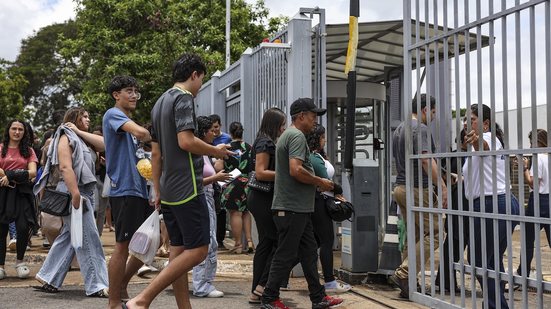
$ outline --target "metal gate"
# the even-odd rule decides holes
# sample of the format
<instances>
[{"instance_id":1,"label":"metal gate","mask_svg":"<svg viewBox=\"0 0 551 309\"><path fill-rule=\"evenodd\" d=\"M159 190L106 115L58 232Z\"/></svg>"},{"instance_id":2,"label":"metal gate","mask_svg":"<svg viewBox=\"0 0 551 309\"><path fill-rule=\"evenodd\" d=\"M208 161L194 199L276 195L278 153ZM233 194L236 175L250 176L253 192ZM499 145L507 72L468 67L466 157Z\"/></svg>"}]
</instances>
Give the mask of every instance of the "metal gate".
<instances>
[{"instance_id":1,"label":"metal gate","mask_svg":"<svg viewBox=\"0 0 551 309\"><path fill-rule=\"evenodd\" d=\"M406 170L407 224L409 267L409 297L414 301L431 307L446 308L468 307L475 308L497 307L549 308L551 285L551 245L543 232L550 225L548 199L548 169L535 167L549 165L550 137L541 139L539 147L537 129L550 130L551 124L551 64L551 50L550 1L438 0L405 0L404 5L404 56L403 113L406 123ZM412 135L412 110L420 111L421 93L425 93L437 99L435 121L430 123L431 113L427 114L434 142L437 147L425 154L415 154ZM421 168L414 173L413 162L422 167L422 159L434 160L438 165L436 183L429 177L428 196L437 195L437 199L428 199L428 206L423 208L423 190L415 191L413 179L423 180ZM528 203L529 190L523 164L523 156L533 163L533 203ZM460 138L460 131L476 131L479 138L464 150ZM457 276L457 283L450 279L450 293L445 291L444 275L436 280L437 273L447 271ZM443 209L443 189L440 178L446 181L449 208ZM416 236L425 233L427 237L418 242L420 254L416 256ZM485 122L483 103L490 108L489 122ZM457 170L458 182L453 186L452 169ZM499 148L500 126L503 132L503 148ZM530 267L526 261L532 250L534 257ZM475 39L475 44L461 44L468 39ZM485 131L488 139L486 145L482 140ZM535 240L529 237L533 225ZM427 263L420 263L420 269L415 265L418 259ZM417 105L412 107L412 98L417 98ZM435 24L433 30L422 25ZM474 188L479 188L482 193L477 195ZM517 212L515 197L520 205ZM447 239L450 246L443 246ZM466 109L465 116L459 111Z\"/></svg>"},{"instance_id":2,"label":"metal gate","mask_svg":"<svg viewBox=\"0 0 551 309\"><path fill-rule=\"evenodd\" d=\"M294 16L289 22L288 27L271 38L269 42L262 43L254 48L248 48L235 63L222 72L216 72L208 82L203 85L196 99L198 115L218 114L221 118L223 126L227 128L232 121L240 121L245 128L243 137L245 141L252 143L259 128L263 114L268 109L276 106L289 115L290 103L300 97L313 97L320 106L324 106L325 102L320 96L322 91L319 86L325 79L323 74L316 74L316 79L321 81L313 85L313 64L317 68L321 59L313 58L312 51L321 49L320 54L325 55L323 49L325 45L318 42L312 43L312 14L324 14L323 9L308 9L302 8L300 13Z\"/></svg>"}]
</instances>

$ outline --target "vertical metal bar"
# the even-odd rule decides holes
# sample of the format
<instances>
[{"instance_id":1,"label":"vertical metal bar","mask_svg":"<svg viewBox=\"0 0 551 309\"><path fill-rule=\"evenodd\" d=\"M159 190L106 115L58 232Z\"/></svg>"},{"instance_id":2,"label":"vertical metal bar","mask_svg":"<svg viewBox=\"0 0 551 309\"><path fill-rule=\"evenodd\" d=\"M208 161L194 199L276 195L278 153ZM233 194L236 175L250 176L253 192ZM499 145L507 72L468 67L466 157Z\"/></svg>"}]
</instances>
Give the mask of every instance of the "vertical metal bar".
<instances>
[{"instance_id":1,"label":"vertical metal bar","mask_svg":"<svg viewBox=\"0 0 551 309\"><path fill-rule=\"evenodd\" d=\"M532 147L539 147L537 140L537 98L536 85L537 81L536 76L535 31L536 33L535 20L535 8L532 4L529 9L530 53L530 84L532 119L532 126L531 130L532 134ZM532 158L533 184L534 217L540 218L539 184L539 160L539 156L537 153ZM542 273L540 236L540 223L536 222L533 226L534 226L535 243L536 273L537 282L542 282L543 278ZM543 308L543 292L541 284L538 284L536 298L537 296L537 304L539 308Z\"/></svg>"},{"instance_id":2,"label":"vertical metal bar","mask_svg":"<svg viewBox=\"0 0 551 309\"><path fill-rule=\"evenodd\" d=\"M444 98L450 98L449 82L450 84L449 75L450 70L449 61L449 36L445 35L443 42L444 70L445 74L444 83ZM445 223L442 218L441 214L438 219L439 229L439 243L440 251L439 260L443 262L445 254L443 245L446 238L444 237ZM439 273L443 274L446 267L451 277L455 272L453 269L453 251L454 245L448 247L448 264L439 263ZM446 35L448 32L448 0L443 0L443 31ZM447 191L448 209L452 206L451 185L450 187L451 181L450 173L448 172L446 176L446 184L448 184L449 190ZM448 235L449 239L453 239L454 236L452 222L452 215L446 214L448 219ZM443 276L440 276L440 282L438 282L440 289L440 297L444 299L445 286ZM451 171L451 161L449 157L445 160L445 165L448 171ZM450 287L450 291L455 291L455 280L449 280ZM450 302L455 305L455 293L450 293L451 298ZM451 142L451 134L446 139Z\"/></svg>"},{"instance_id":3,"label":"vertical metal bar","mask_svg":"<svg viewBox=\"0 0 551 309\"><path fill-rule=\"evenodd\" d=\"M495 86L494 43L494 24L493 20L490 20L489 25L489 55L490 59L489 63L490 67L490 101L492 116L491 126L493 150L496 150L498 141L497 139L496 122ZM499 244L500 233L498 229L498 220L494 219L493 223L494 245L494 256L500 258L494 258L494 268L496 271L495 290L500 292L500 286L501 282L500 275L500 265L502 262L499 252L500 251ZM494 213L499 212L497 189L497 182L492 182L493 208ZM497 156L495 155L491 157L492 159L492 169L496 175L497 173L497 161L496 163ZM493 14L493 1L489 1L489 14ZM504 292L500 293L496 293L496 298ZM509 180L505 179L507 185L509 185ZM509 238L511 234L509 232L506 237ZM514 289L509 289L511 294ZM515 297L510 297L511 301ZM498 307L501 307L501 303L499 303Z\"/></svg>"},{"instance_id":4,"label":"vertical metal bar","mask_svg":"<svg viewBox=\"0 0 551 309\"><path fill-rule=\"evenodd\" d=\"M455 92L455 102L456 110L459 114L460 118L461 103L460 96L460 68L459 53L460 55L459 47L460 49L459 32L454 35L454 48ZM466 285L465 274L465 264L464 259L459 259L460 269L461 304L461 308L466 306L466 296L465 289ZM459 248L463 249L466 241L464 238L465 231L464 230L464 222L465 218L462 214L459 218ZM463 177L461 159L458 159L456 163L459 178L458 185L458 194L463 194ZM458 16L459 9L458 0L454 0L454 28L459 28L459 14ZM458 210L464 210L463 198L458 198ZM459 120L456 120L456 132L460 132L460 127ZM463 151L458 143L458 151ZM468 44L468 38L466 38L467 42Z\"/></svg>"},{"instance_id":5,"label":"vertical metal bar","mask_svg":"<svg viewBox=\"0 0 551 309\"><path fill-rule=\"evenodd\" d=\"M516 90L516 105L517 127L517 147L518 149L522 148L522 79L521 42L521 27L520 12L516 11L515 14L515 58ZM517 176L519 192L518 201L524 205L524 178L520 171ZM520 240L521 248L526 248L526 224L524 221L520 221ZM526 274L526 250L521 250L522 269L523 275ZM527 289L524 289L522 294L523 296L523 302L524 306L528 306L528 298ZM520 207L520 216L524 218L525 214L524 207ZM516 0L514 5L519 6L520 1ZM523 158L519 155L517 155L517 160L521 160Z\"/></svg>"},{"instance_id":6,"label":"vertical metal bar","mask_svg":"<svg viewBox=\"0 0 551 309\"><path fill-rule=\"evenodd\" d=\"M476 28L476 61L477 65L476 69L477 73L477 90L478 116L477 127L478 132L483 132L483 112L482 81L482 65L481 42L481 27L479 24ZM481 227L480 236L481 234L481 248L475 248L481 251L476 254L482 257L482 262L481 266L483 274L482 275L482 289L485 306L488 306L489 299L488 294L488 264L487 255L482 248L486 248L487 242L486 227L487 219L480 219ZM478 168L479 188L474 189L479 191L479 209L481 215L486 213L484 169L483 158L478 157ZM480 20L481 16L481 7L480 0L476 0L476 20ZM479 152L484 150L483 145L484 141L481 137L478 141Z\"/></svg>"},{"instance_id":7,"label":"vertical metal bar","mask_svg":"<svg viewBox=\"0 0 551 309\"><path fill-rule=\"evenodd\" d=\"M507 26L507 17L503 16L501 19L501 59L502 81L502 95L503 109L504 129L506 129L509 122L508 83L508 64L507 39L508 35ZM507 244L508 269L513 269L512 256L513 256L512 245L512 238L507 237ZM511 194L506 194L506 208L508 213L511 213ZM506 179L511 179L510 169L506 167L505 174ZM507 228L507 233L512 234L512 223L508 221ZM506 10L506 0L502 0L500 10L502 11ZM505 134L504 139L505 145L510 145L508 134ZM506 166L509 166L509 161L506 161ZM511 299L511 290L509 296Z\"/></svg>"},{"instance_id":8,"label":"vertical metal bar","mask_svg":"<svg viewBox=\"0 0 551 309\"><path fill-rule=\"evenodd\" d=\"M464 30L465 44L465 87L466 107L468 118L467 129L468 133L472 129L471 122L471 87L470 82L471 78L470 69L470 34L469 29ZM476 291L476 269L475 269L472 257L475 257L475 246L473 246L475 240L474 221L474 215L469 218L469 248L471 259L471 291ZM472 177L473 172L472 161L472 153L467 156L467 177ZM464 0L464 23L465 25L469 23L469 0ZM474 214L473 196L469 196L469 211ZM476 293L472 293L472 308L477 308ZM467 148L471 149L473 147L470 146Z\"/></svg>"},{"instance_id":9,"label":"vertical metal bar","mask_svg":"<svg viewBox=\"0 0 551 309\"><path fill-rule=\"evenodd\" d=\"M551 4L548 0L545 4L545 17L544 21L545 25L545 63L546 80L545 89L545 98L546 104L544 108L546 111L547 117L547 122L546 127L548 134L547 146L550 147L551 143L551 134L549 134L551 129L551 117L549 116L549 112L551 109ZM548 166L551 166L551 155L548 154L547 157L548 162ZM548 184L548 190L551 188L551 184Z\"/></svg>"},{"instance_id":10,"label":"vertical metal bar","mask_svg":"<svg viewBox=\"0 0 551 309\"><path fill-rule=\"evenodd\" d=\"M403 12L404 20L403 24L404 32L403 40L404 52L404 67L403 100L405 106L406 136L405 140L406 146L406 197L407 205L413 205L413 165L410 158L413 148L411 134L412 133L411 126L411 104L407 104L411 101L411 73L410 75L411 66L411 0L406 0L403 7ZM406 226L408 235L415 235L415 230L413 212L412 207L406 207L406 214L407 221ZM408 237L408 257L415 257L415 238ZM410 294L416 281L413 276L409 276L409 280ZM416 66L418 68L420 59L417 59ZM419 0L415 0L417 9ZM412 265L412 259L409 259L409 265Z\"/></svg>"}]
</instances>

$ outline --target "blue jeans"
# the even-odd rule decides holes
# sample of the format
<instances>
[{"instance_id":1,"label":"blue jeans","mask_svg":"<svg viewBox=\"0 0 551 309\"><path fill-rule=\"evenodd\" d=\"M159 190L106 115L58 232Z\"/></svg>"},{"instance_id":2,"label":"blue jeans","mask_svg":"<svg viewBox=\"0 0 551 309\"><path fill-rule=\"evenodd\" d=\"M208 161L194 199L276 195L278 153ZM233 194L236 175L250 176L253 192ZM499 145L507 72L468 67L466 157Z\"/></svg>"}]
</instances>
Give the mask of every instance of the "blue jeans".
<instances>
[{"instance_id":1,"label":"blue jeans","mask_svg":"<svg viewBox=\"0 0 551 309\"><path fill-rule=\"evenodd\" d=\"M17 234L15 222L11 222L9 225L9 230L10 240L15 239L17 238Z\"/></svg>"},{"instance_id":2,"label":"blue jeans","mask_svg":"<svg viewBox=\"0 0 551 309\"><path fill-rule=\"evenodd\" d=\"M89 186L86 188L79 188L80 194L85 200L88 211L83 212L83 243L82 247L75 251L71 243L70 227L71 223L71 215L63 217L63 226L58 237L55 240L50 249L46 259L36 276L40 280L49 284L57 288L61 287L75 254L79 263L81 274L83 278L86 295L90 295L108 287L108 279L107 268L104 254L93 213L94 206L93 203L93 188ZM61 191L66 191L65 185L61 182L57 189Z\"/></svg>"},{"instance_id":3,"label":"blue jeans","mask_svg":"<svg viewBox=\"0 0 551 309\"><path fill-rule=\"evenodd\" d=\"M503 220L497 220L498 230L497 243L494 243L493 219L485 219L485 231L482 232L482 219L475 216L473 230L476 235L485 232L486 238L486 243L482 245L481 237L474 237L475 241L475 259L474 263L471 262L470 247L468 251L468 259L470 264L482 268L483 254L486 254L486 263L485 267L489 270L495 270L495 259L497 258L499 262L499 272L505 272L503 262L503 256L507 246L507 221ZM488 297L488 304L489 308L496 308L496 296L498 293L502 309L509 308L504 295L504 290L505 282L501 281L498 290L495 289L495 279L488 277L486 281ZM503 214L507 214L506 209L506 194L497 195L498 201L498 213ZM493 196L486 196L484 200L484 207L486 213L493 213ZM519 206L518 201L514 195L511 195L511 215L519 215ZM473 207L475 212L480 212L481 208L480 199L478 198L473 200ZM484 277L476 275L476 277L481 286L483 286ZM494 247L499 246L499 257L494 256ZM519 222L512 221L512 232Z\"/></svg>"},{"instance_id":4,"label":"blue jeans","mask_svg":"<svg viewBox=\"0 0 551 309\"><path fill-rule=\"evenodd\" d=\"M534 253L534 243L536 235L540 236L538 235L542 228L545 230L549 246L551 247L551 229L550 225L542 224L540 226L540 230L536 231L534 223L525 223L526 234L526 258L527 272L526 276L530 276L531 264ZM540 212L539 217L544 218L550 218L549 203L549 194L539 194L539 204ZM535 193L531 192L529 198L528 206L525 213L526 216L535 217L534 204L534 194ZM522 274L521 270L522 262L522 257L521 259L517 271L518 274Z\"/></svg>"},{"instance_id":5,"label":"blue jeans","mask_svg":"<svg viewBox=\"0 0 551 309\"><path fill-rule=\"evenodd\" d=\"M207 201L209 213L210 237L210 242L207 257L201 263L194 267L192 273L193 295L200 297L206 296L210 293L215 290L215 287L211 284L215 277L217 266L217 256L218 244L216 238L216 214L213 193L212 189L208 188L205 188L205 197Z\"/></svg>"}]
</instances>

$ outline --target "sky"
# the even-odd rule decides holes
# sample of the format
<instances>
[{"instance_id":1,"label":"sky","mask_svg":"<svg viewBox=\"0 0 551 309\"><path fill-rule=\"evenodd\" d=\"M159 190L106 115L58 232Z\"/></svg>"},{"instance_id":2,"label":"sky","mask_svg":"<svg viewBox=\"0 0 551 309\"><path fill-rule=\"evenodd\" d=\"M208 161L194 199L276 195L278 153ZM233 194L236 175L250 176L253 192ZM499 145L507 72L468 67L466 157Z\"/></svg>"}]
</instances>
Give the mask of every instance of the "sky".
<instances>
[{"instance_id":1,"label":"sky","mask_svg":"<svg viewBox=\"0 0 551 309\"><path fill-rule=\"evenodd\" d=\"M11 61L15 60L19 52L21 40L30 36L41 28L54 23L59 23L75 17L75 6L72 0L31 0L19 1L1 0L0 5L0 57ZM297 13L300 7L316 7L325 8L327 13L327 23L348 23L349 0L264 0L272 16L284 15L291 17ZM366 4L368 0L360 0L360 21L368 21L398 19L402 17L402 0L393 0L381 1L377 4L370 3L368 8ZM254 0L245 0L253 4Z\"/></svg>"},{"instance_id":2,"label":"sky","mask_svg":"<svg viewBox=\"0 0 551 309\"><path fill-rule=\"evenodd\" d=\"M0 0L0 57L12 61L16 59L22 39L30 36L44 26L58 22L62 22L75 16L75 6L72 0L32 0L18 1ZM348 23L349 7L349 0L265 0L265 4L272 16L282 15L291 17L297 13L300 7L318 7L326 9L326 19L328 24L343 23ZM518 81L513 78L516 74L514 61L515 49L515 43L514 16L508 16L507 21L508 34L505 42L509 42L506 47L510 58L502 63L501 54L503 40L500 23L496 22L495 28L496 45L495 55L496 67L496 104L497 110L501 109L503 98L501 86L504 82L500 79L502 71L506 66L511 77L506 82L508 86L507 97L512 99L516 97L516 85ZM455 94L452 87L452 97L456 95L461 98L461 105L465 106L467 100L466 85L470 83L470 101L474 103L481 100L488 103L491 94L487 91L490 78L487 64L489 60L489 49L485 48L482 52L481 62L483 66L481 79L483 92L479 95L476 85L479 79L476 74L467 82L464 71L476 72L477 56L471 52L471 64L469 69L465 64L464 57L460 57L459 70L460 77L458 81L461 85L459 93ZM388 0L382 1L360 0L360 22L402 19L403 11L403 0ZM545 101L547 96L544 83L546 71L544 53L536 52L535 78L524 78L520 81L522 92L525 94L521 100L523 107L530 104L530 92L532 85L536 84L536 94L538 105ZM530 76L529 37L526 9L520 19L521 25L520 48L522 53L521 66L524 76ZM543 4L536 9L536 19L535 23L538 34L536 38L544 37L543 28ZM487 13L489 1L493 1L496 11L500 6L501 0L483 0L481 4L483 17ZM544 40L536 39L536 50L540 51L544 50ZM476 15L475 6L471 4L469 8L471 22ZM465 10L461 4L457 13L461 19ZM451 27L454 10L450 9L448 13ZM514 4L515 0L506 0L508 8ZM488 35L488 30L486 26L482 30L484 35ZM251 4L256 0L245 0ZM428 1L431 7L434 1ZM428 19L432 23L432 16ZM443 10L441 5L438 10ZM426 2L420 1L421 5Z\"/></svg>"}]
</instances>

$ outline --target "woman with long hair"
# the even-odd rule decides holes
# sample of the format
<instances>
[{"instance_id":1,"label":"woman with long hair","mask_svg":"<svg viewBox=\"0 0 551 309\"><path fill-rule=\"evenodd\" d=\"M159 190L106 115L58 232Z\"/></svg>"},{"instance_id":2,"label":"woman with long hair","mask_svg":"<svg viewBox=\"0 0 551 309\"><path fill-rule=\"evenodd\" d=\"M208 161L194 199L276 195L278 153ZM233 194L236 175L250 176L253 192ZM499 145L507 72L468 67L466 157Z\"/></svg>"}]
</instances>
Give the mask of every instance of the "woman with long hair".
<instances>
[{"instance_id":1,"label":"woman with long hair","mask_svg":"<svg viewBox=\"0 0 551 309\"><path fill-rule=\"evenodd\" d=\"M54 241L41 268L35 277L42 285L33 287L37 290L48 293L57 293L63 282L75 254L80 266L80 271L83 278L86 296L108 298L108 278L105 258L94 216L94 191L96 183L95 173L96 151L104 151L104 142L102 137L88 132L90 119L88 112L79 107L73 107L66 112L63 120L64 124L59 126L51 141L42 175L33 190L37 194L51 181L57 181L56 190L71 193L71 211L79 208L82 204L82 218L83 238L82 247L74 248L71 243L71 215L63 217L63 226L58 237ZM55 179L54 173L58 171L59 179Z\"/></svg>"},{"instance_id":2,"label":"woman with long hair","mask_svg":"<svg viewBox=\"0 0 551 309\"><path fill-rule=\"evenodd\" d=\"M17 233L16 250L17 254L15 267L18 278L27 278L30 272L29 268L23 260L28 243L30 229L37 226L31 179L36 176L38 160L34 151L31 146L30 134L24 121L18 120L12 120L6 126L0 148L0 280L7 276L4 268L6 253L6 237L8 233L8 227L11 222L15 222Z\"/></svg>"},{"instance_id":3,"label":"woman with long hair","mask_svg":"<svg viewBox=\"0 0 551 309\"><path fill-rule=\"evenodd\" d=\"M494 192L497 197L497 214L519 215L519 203L514 195L507 192L507 185L505 177L506 166L504 156L498 155L473 155L468 158L463 166L462 173L465 179L465 194L466 198L473 201L473 208L475 212L494 213ZM469 262L477 267L482 267L484 254L487 270L495 270L495 260L498 259L499 267L496 272L505 272L503 262L503 256L507 246L507 220L497 220L498 235L494 235L494 219L485 219L485 230L482 229L482 219L476 216L474 220L473 231L478 234L486 233L486 241L483 245L480 237L474 237L474 244L469 243L468 256ZM471 107L471 131L466 134L466 143L472 145L472 151L489 151L500 150L504 148L503 133L499 125L495 122L495 140L492 136L491 125L495 121L491 116L491 109L485 105L480 106L483 114L479 114L479 105L474 103ZM501 304L501 308L508 308L504 293L505 282L500 281L497 292L494 278L487 277L486 282L489 308L497 308L496 296ZM507 210L506 203L507 194L510 194L511 205L510 214ZM481 286L484 286L484 277L476 276ZM499 256L494 256L494 249L497 245ZM471 256L471 246L474 246L475 257ZM512 230L513 232L516 222L512 222ZM482 176L484 180L483 185L480 181ZM494 238L498 239L498 243L494 242ZM495 168L492 166L495 159Z\"/></svg>"},{"instance_id":4,"label":"woman with long hair","mask_svg":"<svg viewBox=\"0 0 551 309\"><path fill-rule=\"evenodd\" d=\"M538 185L539 217L546 218L550 218L549 205L549 186L550 182L549 173L549 158L547 153L538 153L537 160L532 160L532 165L530 168L528 158L524 158L522 166L524 170L523 175L526 182L530 188L530 192L528 204L525 213L526 216L535 217L535 193L534 195L535 175L534 170L537 169ZM534 243L536 235L543 229L546 233L548 244L551 248L551 226L546 224L540 224L540 231L536 231L534 223L525 222L526 234L526 278L530 275L532 261L534 253ZM533 144L532 133L531 131L528 136L532 148L543 148L548 147L548 140L547 131L541 129L537 129L536 134L536 145ZM522 257L517 270L517 275L522 275ZM535 159L534 155L532 158Z\"/></svg>"},{"instance_id":5,"label":"woman with long hair","mask_svg":"<svg viewBox=\"0 0 551 309\"><path fill-rule=\"evenodd\" d=\"M237 122L232 122L229 128L229 132L232 139L230 143L230 148L236 155L230 156L223 161L225 172L229 173L236 169L240 171L241 175L232 180L228 185L224 187L221 196L221 206L229 212L230 216L230 223L234 241L234 246L229 252L240 254L243 251L251 253L254 251L254 245L252 241L251 231L252 221L251 216L248 210L247 195L249 189L247 185L249 173L253 170L251 145L243 141L243 127L241 123ZM241 235L244 230L247 241L247 248L241 242Z\"/></svg>"},{"instance_id":6,"label":"woman with long hair","mask_svg":"<svg viewBox=\"0 0 551 309\"><path fill-rule=\"evenodd\" d=\"M334 190L323 192L316 191L314 212L312 215L312 221L314 234L319 250L319 258L321 263L324 280L325 291L329 293L343 293L351 289L350 285L342 283L336 280L333 274L333 257L334 229L334 225L325 205L327 198L336 198L344 200L341 187L336 184ZM335 170L333 166L326 157L324 149L326 142L325 128L321 125L317 124L314 128L311 133L306 136L310 150L310 159L316 176L332 180L335 172Z\"/></svg>"},{"instance_id":7,"label":"woman with long hair","mask_svg":"<svg viewBox=\"0 0 551 309\"><path fill-rule=\"evenodd\" d=\"M208 156L203 156L204 161L203 172L203 188L207 202L209 211L210 241L207 256L202 262L193 268L192 275L193 293L195 296L202 297L216 298L225 296L223 292L216 289L213 284L216 272L217 264L217 254L218 244L216 238L216 212L215 208L213 182L230 180L230 175L226 173L222 170L217 172ZM213 122L209 117L199 116L197 119L197 129L194 134L206 143L211 144L214 138Z\"/></svg>"},{"instance_id":8,"label":"woman with long hair","mask_svg":"<svg viewBox=\"0 0 551 309\"><path fill-rule=\"evenodd\" d=\"M248 207L255 219L259 240L253 260L253 269L252 294L249 298L249 303L260 304L262 294L267 281L273 255L277 247L277 230L272 218L272 211L273 189L269 192L258 191L251 188L248 193L247 199L248 203ZM286 116L282 110L274 107L269 109L264 113L259 130L253 145L252 161L257 180L265 182L273 183L275 179L275 147L277 140L286 128Z\"/></svg>"}]
</instances>

